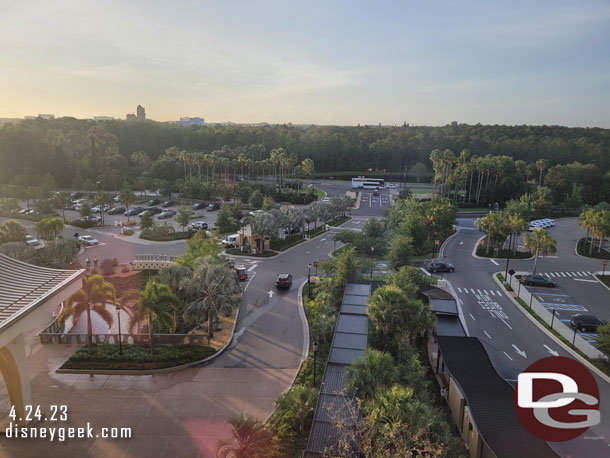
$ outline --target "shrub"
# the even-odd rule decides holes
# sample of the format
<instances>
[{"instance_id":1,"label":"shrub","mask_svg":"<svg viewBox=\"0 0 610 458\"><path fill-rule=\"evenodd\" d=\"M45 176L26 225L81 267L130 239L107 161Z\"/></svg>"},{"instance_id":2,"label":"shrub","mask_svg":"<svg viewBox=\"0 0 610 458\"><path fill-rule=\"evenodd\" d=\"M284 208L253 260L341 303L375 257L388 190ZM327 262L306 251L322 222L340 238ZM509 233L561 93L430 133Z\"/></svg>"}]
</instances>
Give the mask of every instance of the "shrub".
<instances>
[{"instance_id":1,"label":"shrub","mask_svg":"<svg viewBox=\"0 0 610 458\"><path fill-rule=\"evenodd\" d=\"M112 259L106 258L101 261L100 265L103 275L108 276L112 274L114 270L114 268L118 265L118 261L116 257Z\"/></svg>"},{"instance_id":2,"label":"shrub","mask_svg":"<svg viewBox=\"0 0 610 458\"><path fill-rule=\"evenodd\" d=\"M126 229L123 231L123 235L125 235L130 236L134 234L134 230L132 229Z\"/></svg>"},{"instance_id":3,"label":"shrub","mask_svg":"<svg viewBox=\"0 0 610 458\"><path fill-rule=\"evenodd\" d=\"M193 236L193 232L190 231L186 232L177 232L173 227L166 223L166 224L156 226L152 228L141 231L139 237L143 239L155 241L169 241L187 239Z\"/></svg>"}]
</instances>

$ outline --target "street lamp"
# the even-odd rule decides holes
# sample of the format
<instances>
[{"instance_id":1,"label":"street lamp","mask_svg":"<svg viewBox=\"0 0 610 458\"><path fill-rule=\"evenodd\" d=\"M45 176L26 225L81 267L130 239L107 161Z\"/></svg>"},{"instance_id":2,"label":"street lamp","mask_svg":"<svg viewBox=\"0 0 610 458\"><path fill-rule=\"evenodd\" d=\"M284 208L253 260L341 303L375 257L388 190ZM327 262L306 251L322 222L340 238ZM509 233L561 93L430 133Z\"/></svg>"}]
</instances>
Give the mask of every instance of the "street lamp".
<instances>
[{"instance_id":1,"label":"street lamp","mask_svg":"<svg viewBox=\"0 0 610 458\"><path fill-rule=\"evenodd\" d=\"M119 343L119 352L121 356L122 354L122 347L121 330L120 313L121 307L118 305L116 305L115 308L117 315L118 319L118 323Z\"/></svg>"},{"instance_id":2,"label":"street lamp","mask_svg":"<svg viewBox=\"0 0 610 458\"><path fill-rule=\"evenodd\" d=\"M371 271L370 275L372 279L373 276L373 270L374 262L373 260L374 248L372 245L370 249L371 251Z\"/></svg>"},{"instance_id":3,"label":"street lamp","mask_svg":"<svg viewBox=\"0 0 610 458\"><path fill-rule=\"evenodd\" d=\"M314 359L313 378L313 385L315 388L316 384L316 362L317 358L318 342L314 340L313 345Z\"/></svg>"},{"instance_id":4,"label":"street lamp","mask_svg":"<svg viewBox=\"0 0 610 458\"><path fill-rule=\"evenodd\" d=\"M308 294L310 300L311 298L311 268L312 266L310 262L308 265Z\"/></svg>"},{"instance_id":5,"label":"street lamp","mask_svg":"<svg viewBox=\"0 0 610 458\"><path fill-rule=\"evenodd\" d=\"M511 251L512 241L512 237L513 235L511 231L509 242L507 257L506 265L505 274L504 278L506 279L507 277L509 265Z\"/></svg>"}]
</instances>

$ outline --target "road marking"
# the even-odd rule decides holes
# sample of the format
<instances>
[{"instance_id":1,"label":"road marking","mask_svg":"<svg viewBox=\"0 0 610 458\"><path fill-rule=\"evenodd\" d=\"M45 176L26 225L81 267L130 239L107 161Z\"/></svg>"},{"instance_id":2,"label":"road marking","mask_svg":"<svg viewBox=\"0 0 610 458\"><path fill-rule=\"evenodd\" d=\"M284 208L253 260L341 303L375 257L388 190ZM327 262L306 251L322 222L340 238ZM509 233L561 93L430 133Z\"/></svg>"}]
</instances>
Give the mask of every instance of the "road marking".
<instances>
[{"instance_id":1,"label":"road marking","mask_svg":"<svg viewBox=\"0 0 610 458\"><path fill-rule=\"evenodd\" d=\"M512 344L512 346L518 354L519 354L525 358L527 358L526 352L522 350L521 350L514 344Z\"/></svg>"},{"instance_id":2,"label":"road marking","mask_svg":"<svg viewBox=\"0 0 610 458\"><path fill-rule=\"evenodd\" d=\"M503 352L507 358L509 358L512 362L513 360L504 350Z\"/></svg>"},{"instance_id":3,"label":"road marking","mask_svg":"<svg viewBox=\"0 0 610 458\"><path fill-rule=\"evenodd\" d=\"M507 327L512 330L513 329L503 318L502 320Z\"/></svg>"},{"instance_id":4,"label":"road marking","mask_svg":"<svg viewBox=\"0 0 610 458\"><path fill-rule=\"evenodd\" d=\"M496 292L498 296L502 296L502 292L498 291L496 291Z\"/></svg>"},{"instance_id":5,"label":"road marking","mask_svg":"<svg viewBox=\"0 0 610 458\"><path fill-rule=\"evenodd\" d=\"M469 315L475 322L476 320L473 315L469 313Z\"/></svg>"},{"instance_id":6,"label":"road marking","mask_svg":"<svg viewBox=\"0 0 610 458\"><path fill-rule=\"evenodd\" d=\"M580 272L575 272L579 275L578 276L582 277L584 275Z\"/></svg>"},{"instance_id":7,"label":"road marking","mask_svg":"<svg viewBox=\"0 0 610 458\"><path fill-rule=\"evenodd\" d=\"M565 304L553 303L541 302L542 305L547 309L552 309L570 311L585 312L589 311L585 307L581 305L571 304Z\"/></svg>"},{"instance_id":8,"label":"road marking","mask_svg":"<svg viewBox=\"0 0 610 458\"><path fill-rule=\"evenodd\" d=\"M252 265L249 269L248 267L247 271L250 272L256 268L257 267L256 263L255 265Z\"/></svg>"},{"instance_id":9,"label":"road marking","mask_svg":"<svg viewBox=\"0 0 610 458\"><path fill-rule=\"evenodd\" d=\"M253 272L252 276L249 279L243 290L245 292L249 286L253 279L256 275L256 272Z\"/></svg>"},{"instance_id":10,"label":"road marking","mask_svg":"<svg viewBox=\"0 0 610 458\"><path fill-rule=\"evenodd\" d=\"M547 274L553 277L554 277L556 276L552 273Z\"/></svg>"},{"instance_id":11,"label":"road marking","mask_svg":"<svg viewBox=\"0 0 610 458\"><path fill-rule=\"evenodd\" d=\"M272 298L275 293L271 290L268 291L269 298Z\"/></svg>"},{"instance_id":12,"label":"road marking","mask_svg":"<svg viewBox=\"0 0 610 458\"><path fill-rule=\"evenodd\" d=\"M571 273L570 272L566 272L566 274L568 277L572 277Z\"/></svg>"},{"instance_id":13,"label":"road marking","mask_svg":"<svg viewBox=\"0 0 610 458\"><path fill-rule=\"evenodd\" d=\"M553 350L545 344L543 346L545 347L548 352L555 356L559 356L559 353L557 351Z\"/></svg>"},{"instance_id":14,"label":"road marking","mask_svg":"<svg viewBox=\"0 0 610 458\"><path fill-rule=\"evenodd\" d=\"M538 293L537 291L536 295L543 296L548 296L565 297L570 297L569 295L565 294L547 293Z\"/></svg>"},{"instance_id":15,"label":"road marking","mask_svg":"<svg viewBox=\"0 0 610 458\"><path fill-rule=\"evenodd\" d=\"M476 295L475 291L473 291L475 290L471 288L470 291L471 289L472 294Z\"/></svg>"},{"instance_id":16,"label":"road marking","mask_svg":"<svg viewBox=\"0 0 610 458\"><path fill-rule=\"evenodd\" d=\"M321 241L322 242L326 241L326 238L322 238Z\"/></svg>"},{"instance_id":17,"label":"road marking","mask_svg":"<svg viewBox=\"0 0 610 458\"><path fill-rule=\"evenodd\" d=\"M460 240L459 245L461 245L465 242L461 241Z\"/></svg>"},{"instance_id":18,"label":"road marking","mask_svg":"<svg viewBox=\"0 0 610 458\"><path fill-rule=\"evenodd\" d=\"M461 293L462 291L460 287L456 288L459 290L457 291Z\"/></svg>"},{"instance_id":19,"label":"road marking","mask_svg":"<svg viewBox=\"0 0 610 458\"><path fill-rule=\"evenodd\" d=\"M587 271L585 272L589 275L591 275L593 274L589 271Z\"/></svg>"},{"instance_id":20,"label":"road marking","mask_svg":"<svg viewBox=\"0 0 610 458\"><path fill-rule=\"evenodd\" d=\"M491 340L493 338L486 332L488 331L483 331L486 336Z\"/></svg>"},{"instance_id":21,"label":"road marking","mask_svg":"<svg viewBox=\"0 0 610 458\"><path fill-rule=\"evenodd\" d=\"M491 295L494 296L495 296L495 294L493 290L490 290Z\"/></svg>"},{"instance_id":22,"label":"road marking","mask_svg":"<svg viewBox=\"0 0 610 458\"><path fill-rule=\"evenodd\" d=\"M493 259L489 259L491 262L497 266L499 266L499 264Z\"/></svg>"},{"instance_id":23,"label":"road marking","mask_svg":"<svg viewBox=\"0 0 610 458\"><path fill-rule=\"evenodd\" d=\"M320 247L320 245L316 246L316 249L319 249Z\"/></svg>"},{"instance_id":24,"label":"road marking","mask_svg":"<svg viewBox=\"0 0 610 458\"><path fill-rule=\"evenodd\" d=\"M306 254L310 254L311 252L312 251L307 251Z\"/></svg>"},{"instance_id":25,"label":"road marking","mask_svg":"<svg viewBox=\"0 0 610 458\"><path fill-rule=\"evenodd\" d=\"M477 291L480 296L482 293L478 288Z\"/></svg>"},{"instance_id":26,"label":"road marking","mask_svg":"<svg viewBox=\"0 0 610 458\"><path fill-rule=\"evenodd\" d=\"M597 283L597 280L590 280L586 279L574 278L575 281L589 282L593 282Z\"/></svg>"},{"instance_id":27,"label":"road marking","mask_svg":"<svg viewBox=\"0 0 610 458\"><path fill-rule=\"evenodd\" d=\"M488 294L487 290L483 290L484 294L489 296L489 292Z\"/></svg>"}]
</instances>

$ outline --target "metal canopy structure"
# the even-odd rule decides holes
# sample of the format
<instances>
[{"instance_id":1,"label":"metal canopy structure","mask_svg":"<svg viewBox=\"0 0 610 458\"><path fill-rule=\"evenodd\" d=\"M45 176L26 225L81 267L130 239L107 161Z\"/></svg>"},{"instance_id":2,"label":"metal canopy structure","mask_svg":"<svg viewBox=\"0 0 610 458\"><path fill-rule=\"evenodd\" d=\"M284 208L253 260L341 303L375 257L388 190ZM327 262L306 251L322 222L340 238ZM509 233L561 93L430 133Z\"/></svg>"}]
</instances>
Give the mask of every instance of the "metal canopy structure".
<instances>
[{"instance_id":1,"label":"metal canopy structure","mask_svg":"<svg viewBox=\"0 0 610 458\"><path fill-rule=\"evenodd\" d=\"M346 287L332 342L328 361L323 375L321 389L307 446L302 458L318 458L327 454L332 451L339 441L350 441L349 433L345 431L358 423L360 412L354 414L351 399L345 392L346 378L346 369L358 359L362 359L367 346L368 328L367 303L371 293L371 284L348 283ZM336 425L341 421L343 425L343 432Z\"/></svg>"}]
</instances>

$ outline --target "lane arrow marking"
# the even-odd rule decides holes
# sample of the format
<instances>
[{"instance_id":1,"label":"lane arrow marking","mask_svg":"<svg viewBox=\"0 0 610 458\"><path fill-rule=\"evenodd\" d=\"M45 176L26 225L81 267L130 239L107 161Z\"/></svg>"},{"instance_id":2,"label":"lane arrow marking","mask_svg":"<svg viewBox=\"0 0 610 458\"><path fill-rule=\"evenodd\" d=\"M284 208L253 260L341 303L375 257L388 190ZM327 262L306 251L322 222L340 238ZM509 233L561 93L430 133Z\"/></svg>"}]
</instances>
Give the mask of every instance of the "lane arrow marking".
<instances>
[{"instance_id":1,"label":"lane arrow marking","mask_svg":"<svg viewBox=\"0 0 610 458\"><path fill-rule=\"evenodd\" d=\"M269 298L272 298L275 293L271 290L268 291Z\"/></svg>"},{"instance_id":2,"label":"lane arrow marking","mask_svg":"<svg viewBox=\"0 0 610 458\"><path fill-rule=\"evenodd\" d=\"M519 354L525 358L527 358L526 353L526 352L519 349L516 345L512 344L512 346L518 354Z\"/></svg>"},{"instance_id":3,"label":"lane arrow marking","mask_svg":"<svg viewBox=\"0 0 610 458\"><path fill-rule=\"evenodd\" d=\"M559 353L557 351L553 350L545 344L543 346L545 347L548 352L555 356L559 356Z\"/></svg>"}]
</instances>

